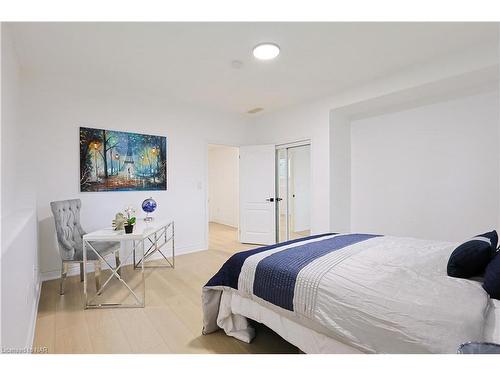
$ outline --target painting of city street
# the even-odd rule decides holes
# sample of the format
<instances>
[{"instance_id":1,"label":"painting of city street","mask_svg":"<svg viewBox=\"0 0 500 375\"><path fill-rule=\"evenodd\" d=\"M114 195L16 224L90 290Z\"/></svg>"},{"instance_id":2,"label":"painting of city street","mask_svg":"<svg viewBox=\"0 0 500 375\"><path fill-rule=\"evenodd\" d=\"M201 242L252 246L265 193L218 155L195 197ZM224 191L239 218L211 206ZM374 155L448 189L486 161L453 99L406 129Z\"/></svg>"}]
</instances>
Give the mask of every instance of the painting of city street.
<instances>
[{"instance_id":1,"label":"painting of city street","mask_svg":"<svg viewBox=\"0 0 500 375\"><path fill-rule=\"evenodd\" d=\"M80 191L85 192L167 190L167 137L80 127Z\"/></svg>"}]
</instances>

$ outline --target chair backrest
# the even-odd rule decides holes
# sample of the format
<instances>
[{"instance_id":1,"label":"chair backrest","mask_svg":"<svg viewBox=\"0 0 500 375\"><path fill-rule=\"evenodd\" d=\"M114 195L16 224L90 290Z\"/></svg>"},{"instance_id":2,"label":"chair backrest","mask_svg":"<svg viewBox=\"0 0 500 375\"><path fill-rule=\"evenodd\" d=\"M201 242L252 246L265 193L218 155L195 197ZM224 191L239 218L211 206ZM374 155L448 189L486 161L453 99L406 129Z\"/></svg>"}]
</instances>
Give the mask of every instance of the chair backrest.
<instances>
[{"instance_id":1,"label":"chair backrest","mask_svg":"<svg viewBox=\"0 0 500 375\"><path fill-rule=\"evenodd\" d=\"M72 200L55 201L50 203L55 222L55 226L60 253L63 260L71 260L75 257L75 252L82 247L82 237L84 233L80 221L80 217L81 199L70 199Z\"/></svg>"}]
</instances>

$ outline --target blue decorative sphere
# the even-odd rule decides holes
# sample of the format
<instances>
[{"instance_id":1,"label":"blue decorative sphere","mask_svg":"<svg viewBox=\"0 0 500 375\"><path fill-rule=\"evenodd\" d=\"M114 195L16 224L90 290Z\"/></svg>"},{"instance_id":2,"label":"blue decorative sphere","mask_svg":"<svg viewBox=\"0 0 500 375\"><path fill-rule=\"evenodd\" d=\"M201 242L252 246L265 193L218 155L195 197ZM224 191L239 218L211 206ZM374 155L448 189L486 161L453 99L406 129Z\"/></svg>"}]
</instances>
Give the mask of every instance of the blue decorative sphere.
<instances>
[{"instance_id":1,"label":"blue decorative sphere","mask_svg":"<svg viewBox=\"0 0 500 375\"><path fill-rule=\"evenodd\" d=\"M147 198L149 199L145 199L142 203L142 208L146 213L150 213L154 212L157 207L157 204L155 200L151 198Z\"/></svg>"}]
</instances>

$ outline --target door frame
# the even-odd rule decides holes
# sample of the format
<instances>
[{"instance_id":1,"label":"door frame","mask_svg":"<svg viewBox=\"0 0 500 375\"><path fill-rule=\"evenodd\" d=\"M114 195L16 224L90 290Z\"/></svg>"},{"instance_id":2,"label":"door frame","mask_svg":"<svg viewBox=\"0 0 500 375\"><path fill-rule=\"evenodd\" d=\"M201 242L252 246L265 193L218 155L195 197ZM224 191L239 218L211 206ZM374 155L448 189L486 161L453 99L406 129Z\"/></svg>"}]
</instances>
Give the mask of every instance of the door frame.
<instances>
[{"instance_id":1,"label":"door frame","mask_svg":"<svg viewBox=\"0 0 500 375\"><path fill-rule=\"evenodd\" d=\"M286 198L281 198L282 200L286 199L287 204L286 209L286 236L289 241L289 222L288 224L289 217L290 203L288 200L289 196L288 159L288 150L292 148L296 148L306 146L310 146L310 152L312 155L312 143L310 139L302 140L286 143L276 145L275 158L275 197L280 199L279 194L279 159L278 154L279 150L286 149L286 165L287 169L286 190ZM275 210L276 243L279 243L280 239L280 201L276 199ZM312 186L312 159L311 157L310 170L310 186ZM311 206L310 204L309 210L311 210Z\"/></svg>"},{"instance_id":2,"label":"door frame","mask_svg":"<svg viewBox=\"0 0 500 375\"><path fill-rule=\"evenodd\" d=\"M204 152L206 156L205 175L204 177L205 187L205 246L208 250L209 242L209 220L208 187L208 147L210 144L239 148L243 145L230 142L210 139L206 139ZM312 153L313 151L313 142L309 139L303 139L301 140L278 144L275 145L276 152L275 161L275 190L276 197L279 197L279 185L277 179L279 178L278 173L278 168L276 168L278 162L277 153L278 149L284 149L309 145ZM279 242L279 202L275 208L276 234L276 242ZM240 223L238 217L238 241L240 241ZM310 178L312 187L312 159L311 157Z\"/></svg>"}]
</instances>

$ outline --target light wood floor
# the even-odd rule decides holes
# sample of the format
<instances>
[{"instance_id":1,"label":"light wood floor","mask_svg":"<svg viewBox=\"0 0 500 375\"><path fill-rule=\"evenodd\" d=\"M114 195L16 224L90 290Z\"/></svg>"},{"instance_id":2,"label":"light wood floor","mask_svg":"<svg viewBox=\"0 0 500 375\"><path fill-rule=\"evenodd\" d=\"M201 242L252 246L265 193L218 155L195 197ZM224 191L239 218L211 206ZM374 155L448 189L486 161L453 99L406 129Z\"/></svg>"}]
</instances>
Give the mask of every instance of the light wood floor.
<instances>
[{"instance_id":1,"label":"light wood floor","mask_svg":"<svg viewBox=\"0 0 500 375\"><path fill-rule=\"evenodd\" d=\"M215 223L210 223L210 233L209 250L176 257L176 269L154 269L146 270L146 308L83 310L83 287L77 276L67 278L65 295L59 296L59 280L43 282L37 318L34 346L47 347L49 353L298 353L298 349L264 326L257 326L257 336L250 345L227 336L221 331L205 336L201 335L202 322L201 307L201 288L208 280L234 252L251 248L251 246L238 243L236 229ZM129 275L139 274L129 266L123 271Z\"/></svg>"},{"instance_id":2,"label":"light wood floor","mask_svg":"<svg viewBox=\"0 0 500 375\"><path fill-rule=\"evenodd\" d=\"M279 224L279 228L280 232L279 241L282 242L287 241L286 234L286 215L281 214L280 217ZM302 238L308 236L310 236L310 230L299 231L295 232L291 230L289 234L289 240L292 240Z\"/></svg>"}]
</instances>

